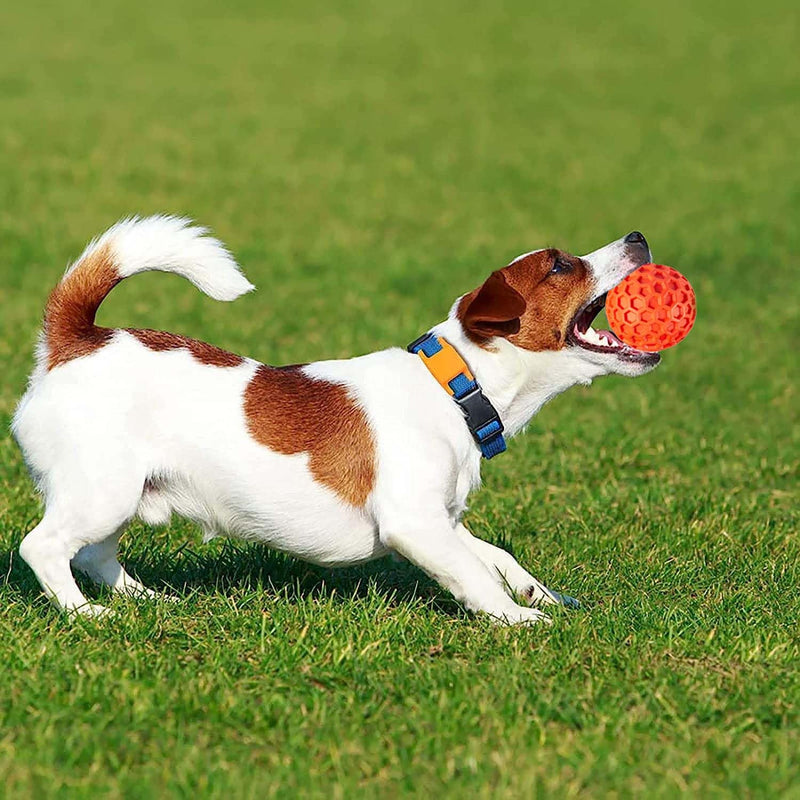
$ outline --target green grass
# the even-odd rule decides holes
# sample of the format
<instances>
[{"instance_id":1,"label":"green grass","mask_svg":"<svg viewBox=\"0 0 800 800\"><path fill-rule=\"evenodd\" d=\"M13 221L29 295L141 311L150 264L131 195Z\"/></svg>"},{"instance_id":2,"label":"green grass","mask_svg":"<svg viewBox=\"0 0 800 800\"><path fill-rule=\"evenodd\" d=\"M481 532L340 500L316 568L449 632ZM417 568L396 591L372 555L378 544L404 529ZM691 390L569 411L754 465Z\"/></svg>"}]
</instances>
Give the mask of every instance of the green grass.
<instances>
[{"instance_id":1,"label":"green grass","mask_svg":"<svg viewBox=\"0 0 800 800\"><path fill-rule=\"evenodd\" d=\"M672 2L636 7L620 2L384 2L115 2L5 3L0 10L0 578L0 786L5 797L394 797L673 796L800 797L798 472L800 428L796 358L800 192L796 168L800 66L795 2ZM611 377L558 398L485 472L485 488L474 496L466 521L477 534L511 549L541 580L584 601L580 612L557 611L551 628L502 630L470 616L412 567L391 562L335 572L314 568L248 545L201 544L197 529L182 521L157 531L136 523L123 541L123 561L145 582L181 593L179 605L110 599L114 620L70 623L47 605L15 549L41 511L7 426L24 386L44 299L66 263L96 234L124 214L158 212L186 213L211 226L227 242L261 290L231 305L213 303L180 279L152 275L125 282L102 308L103 323L173 329L276 364L344 356L408 342L445 314L452 299L521 251L551 243L581 253L638 227L646 233L659 260L685 271L698 291L699 317L694 332L653 374L635 381Z\"/></svg>"}]
</instances>

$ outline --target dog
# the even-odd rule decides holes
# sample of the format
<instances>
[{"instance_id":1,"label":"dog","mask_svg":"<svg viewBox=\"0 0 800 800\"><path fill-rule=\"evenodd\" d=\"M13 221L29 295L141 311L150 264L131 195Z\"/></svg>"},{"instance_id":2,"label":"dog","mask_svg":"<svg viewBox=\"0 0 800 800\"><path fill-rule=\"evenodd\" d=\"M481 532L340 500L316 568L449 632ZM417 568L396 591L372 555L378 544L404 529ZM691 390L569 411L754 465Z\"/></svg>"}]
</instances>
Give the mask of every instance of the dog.
<instances>
[{"instance_id":1,"label":"dog","mask_svg":"<svg viewBox=\"0 0 800 800\"><path fill-rule=\"evenodd\" d=\"M609 290L652 257L645 237L637 231L580 258L554 248L524 253L455 301L447 317L406 349L392 348L349 359L275 368L180 335L145 329L111 329L95 325L95 314L106 295L122 280L149 269L180 274L212 298L229 302L253 289L224 245L186 219L156 216L123 220L92 241L49 296L29 384L11 426L46 508L42 520L24 538L18 550L58 609L97 616L108 609L88 602L73 577L72 568L122 594L155 595L127 573L117 558L120 535L135 516L150 524L167 524L173 512L200 523L207 537L226 535L255 541L322 566L356 565L395 552L423 570L472 612L482 612L503 625L550 622L541 605L576 602L545 587L504 550L472 535L461 521L469 493L479 486L482 459L497 456L546 402L571 386L611 373L637 377L655 368L660 355L629 348L610 332L591 328Z\"/></svg>"}]
</instances>

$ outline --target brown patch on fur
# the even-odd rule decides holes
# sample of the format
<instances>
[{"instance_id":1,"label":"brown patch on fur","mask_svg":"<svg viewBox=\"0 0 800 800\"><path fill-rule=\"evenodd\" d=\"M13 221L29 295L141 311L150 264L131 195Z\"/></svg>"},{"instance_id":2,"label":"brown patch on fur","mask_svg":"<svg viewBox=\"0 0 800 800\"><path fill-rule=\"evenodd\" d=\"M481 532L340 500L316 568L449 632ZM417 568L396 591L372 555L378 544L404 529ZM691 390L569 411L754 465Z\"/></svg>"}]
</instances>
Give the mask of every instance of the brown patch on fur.
<instances>
[{"instance_id":1,"label":"brown patch on fur","mask_svg":"<svg viewBox=\"0 0 800 800\"><path fill-rule=\"evenodd\" d=\"M353 399L345 386L307 377L299 367L273 368L261 364L246 389L244 396L244 410L249 431L257 442L283 454L310 453L309 466L314 479L336 492L346 502L357 507L363 506L373 488L375 476L375 444L371 428L364 412Z\"/></svg>"},{"instance_id":2,"label":"brown patch on fur","mask_svg":"<svg viewBox=\"0 0 800 800\"><path fill-rule=\"evenodd\" d=\"M590 297L592 278L588 267L581 259L556 249L550 249L530 254L493 273L484 284L463 297L456 312L468 337L480 345L486 345L492 336L503 336L518 347L534 351L562 349L566 339L567 327L579 309ZM511 291L523 300L523 307L512 315L514 303L508 300ZM501 321L500 327L495 323L487 329L482 323L493 312ZM550 272L557 260L566 268L556 275ZM498 274L506 288L499 291Z\"/></svg>"},{"instance_id":3,"label":"brown patch on fur","mask_svg":"<svg viewBox=\"0 0 800 800\"><path fill-rule=\"evenodd\" d=\"M188 350L194 358L202 364L220 367L235 367L241 365L245 360L240 356L204 342L172 333L147 329L124 329L129 333L136 337L141 343L150 349L159 352L171 350L184 349Z\"/></svg>"},{"instance_id":4,"label":"brown patch on fur","mask_svg":"<svg viewBox=\"0 0 800 800\"><path fill-rule=\"evenodd\" d=\"M116 330L94 325L98 308L107 295L121 281L109 244L88 253L52 291L45 308L44 333L48 355L47 369L52 369L73 359L93 353L109 342ZM202 364L221 367L239 366L244 361L241 357L204 342L170 333L145 329L125 329L143 344L154 351L186 349Z\"/></svg>"},{"instance_id":5,"label":"brown patch on fur","mask_svg":"<svg viewBox=\"0 0 800 800\"><path fill-rule=\"evenodd\" d=\"M44 332L48 353L47 369L52 369L73 359L91 354L105 345L113 334L113 330L96 326L94 322L97 310L105 297L121 279L114 263L110 246L104 246L89 254L52 291L45 308Z\"/></svg>"}]
</instances>

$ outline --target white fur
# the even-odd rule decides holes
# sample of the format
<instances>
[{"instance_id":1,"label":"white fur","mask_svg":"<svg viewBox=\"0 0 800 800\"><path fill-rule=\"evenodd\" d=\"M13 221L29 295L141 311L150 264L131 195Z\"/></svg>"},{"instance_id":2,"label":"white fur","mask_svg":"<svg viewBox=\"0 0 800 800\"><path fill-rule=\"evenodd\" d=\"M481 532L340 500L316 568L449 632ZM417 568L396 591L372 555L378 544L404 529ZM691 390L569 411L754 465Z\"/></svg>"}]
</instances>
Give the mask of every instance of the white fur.
<instances>
[{"instance_id":1,"label":"white fur","mask_svg":"<svg viewBox=\"0 0 800 800\"><path fill-rule=\"evenodd\" d=\"M96 352L45 372L32 382L15 415L12 428L45 499L45 517L24 540L19 551L37 575L47 595L62 609L101 614L102 607L89 605L70 574L69 563L118 591L141 593L148 591L125 572L116 558L118 536L135 514L152 523L166 523L173 512L197 521L209 535L224 534L258 541L321 565L356 564L396 551L423 569L472 610L484 612L504 623L534 623L548 618L529 604L571 602L543 586L506 552L472 536L460 522L470 492L480 484L481 455L458 408L428 372L418 356L396 348L346 360L317 362L305 368L307 375L343 384L365 411L376 441L376 482L364 508L354 508L311 477L307 454L283 455L257 443L248 432L242 406L243 393L258 365L252 361L224 368L200 364L185 350L153 352L125 331L117 331L113 340ZM545 402L570 386L624 368L575 348L531 354L499 338L491 349L479 348L466 337L454 311L434 330L455 345L497 409L510 436L522 429ZM149 269L168 269L182 274L213 296L230 299L251 288L223 247L183 220L162 217L118 224L92 245L111 243L123 275ZM598 287L631 266L610 250L590 256Z\"/></svg>"},{"instance_id":2,"label":"white fur","mask_svg":"<svg viewBox=\"0 0 800 800\"><path fill-rule=\"evenodd\" d=\"M207 235L207 228L192 225L190 220L173 216L157 215L142 219L135 216L121 221L90 243L78 259L66 270L65 277L73 271L93 252L106 245L110 245L121 277L125 278L137 273L153 270L176 273L188 279L200 290L217 300L231 301L255 288L244 276L235 261L222 243Z\"/></svg>"}]
</instances>

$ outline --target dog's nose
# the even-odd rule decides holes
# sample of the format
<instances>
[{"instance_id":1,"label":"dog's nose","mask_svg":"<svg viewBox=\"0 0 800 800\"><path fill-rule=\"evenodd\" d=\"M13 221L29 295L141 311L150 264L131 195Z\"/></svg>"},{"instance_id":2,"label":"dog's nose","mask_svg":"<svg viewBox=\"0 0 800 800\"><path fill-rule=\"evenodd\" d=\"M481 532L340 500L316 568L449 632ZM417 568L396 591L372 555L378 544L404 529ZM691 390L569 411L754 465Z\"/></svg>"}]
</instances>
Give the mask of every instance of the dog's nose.
<instances>
[{"instance_id":1,"label":"dog's nose","mask_svg":"<svg viewBox=\"0 0 800 800\"><path fill-rule=\"evenodd\" d=\"M626 235L623 241L628 244L639 244L648 247L647 240L641 232L637 231L633 231Z\"/></svg>"}]
</instances>

